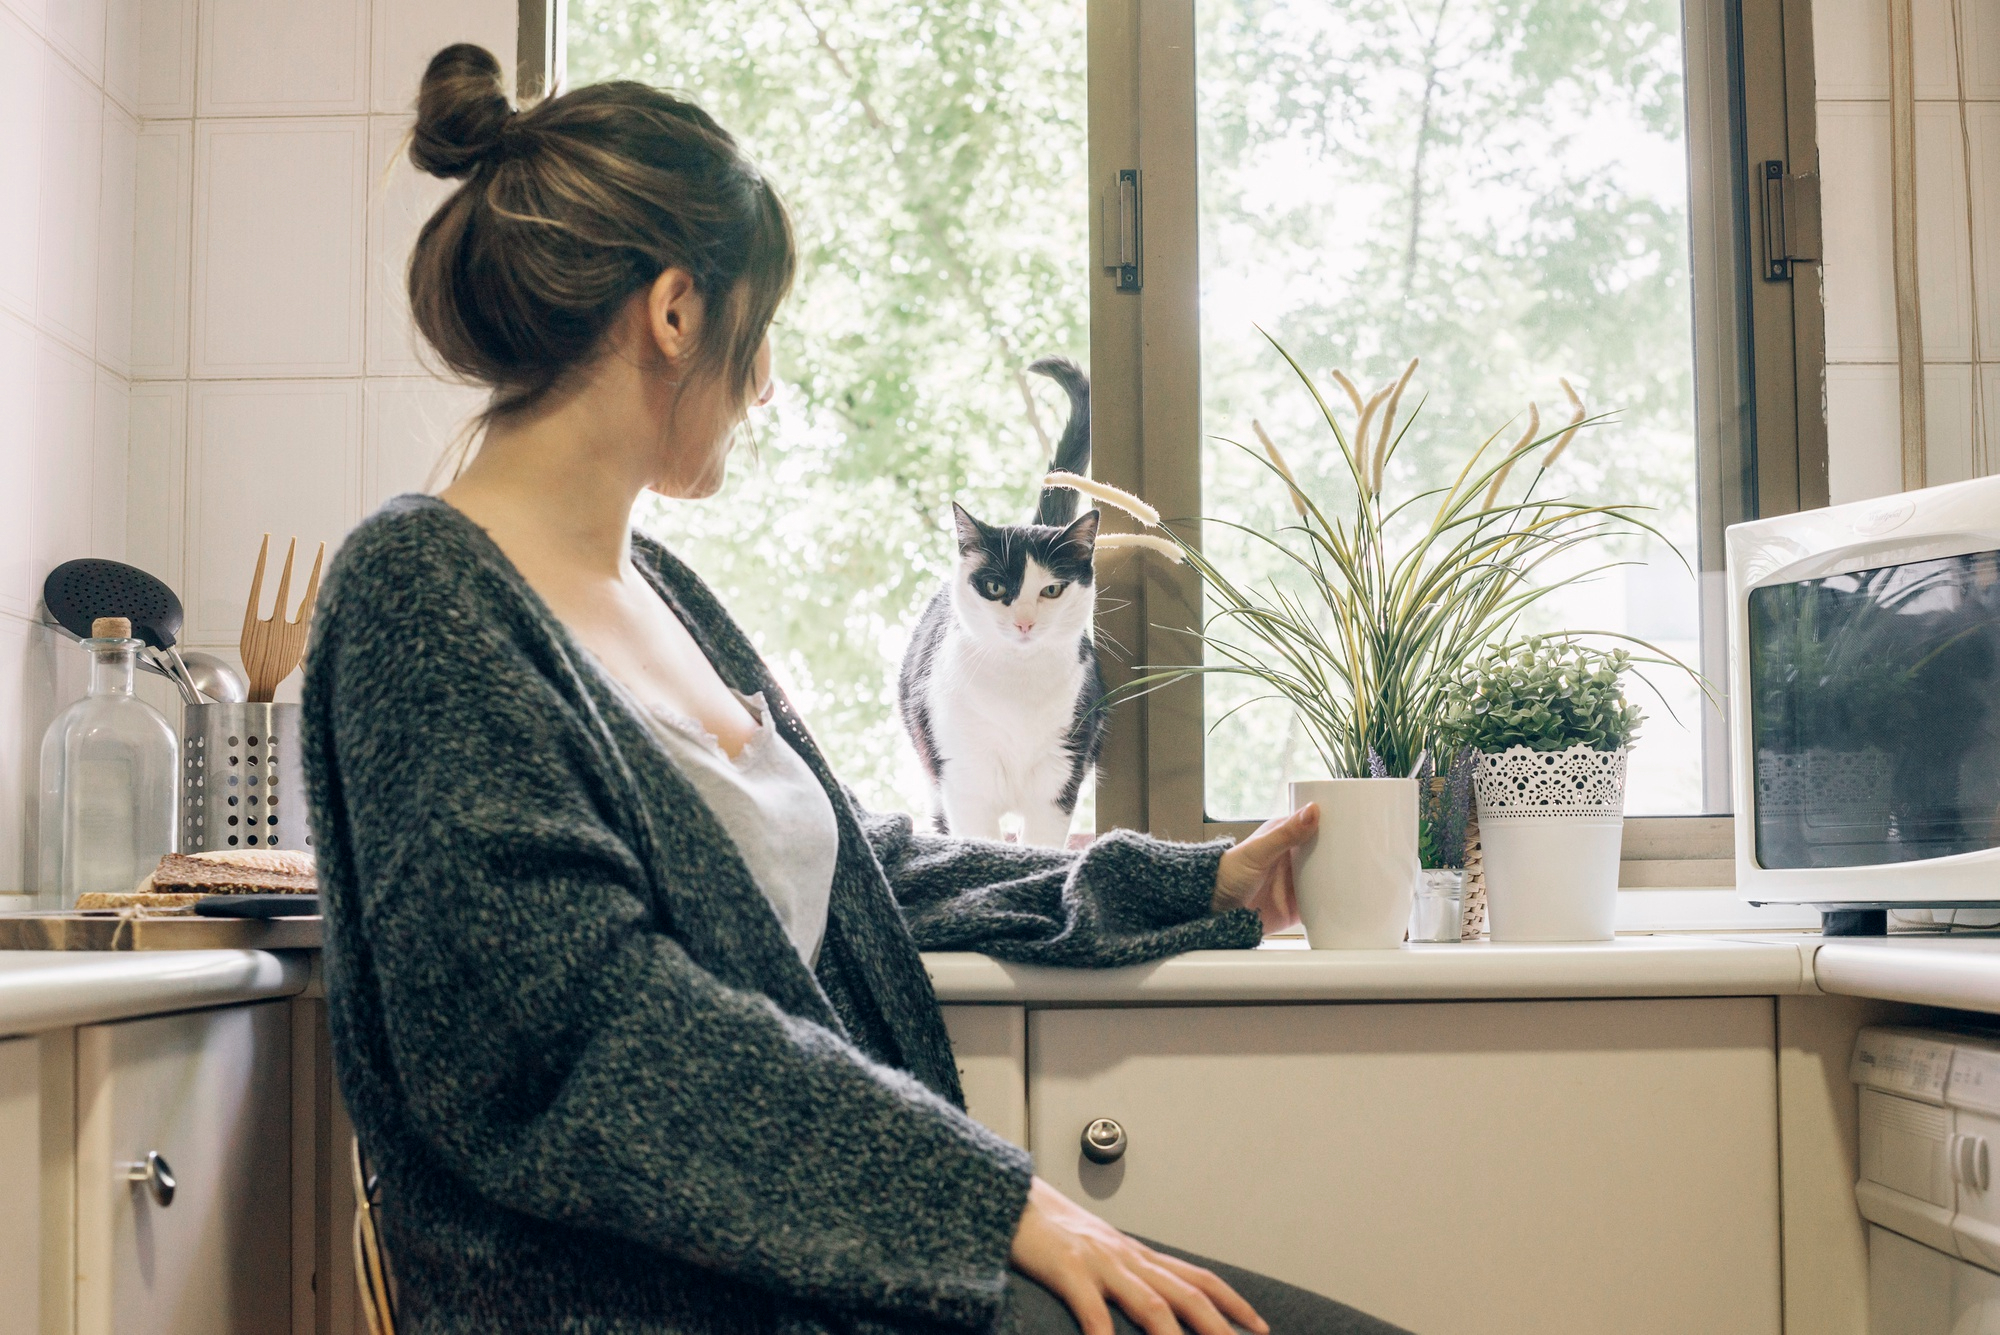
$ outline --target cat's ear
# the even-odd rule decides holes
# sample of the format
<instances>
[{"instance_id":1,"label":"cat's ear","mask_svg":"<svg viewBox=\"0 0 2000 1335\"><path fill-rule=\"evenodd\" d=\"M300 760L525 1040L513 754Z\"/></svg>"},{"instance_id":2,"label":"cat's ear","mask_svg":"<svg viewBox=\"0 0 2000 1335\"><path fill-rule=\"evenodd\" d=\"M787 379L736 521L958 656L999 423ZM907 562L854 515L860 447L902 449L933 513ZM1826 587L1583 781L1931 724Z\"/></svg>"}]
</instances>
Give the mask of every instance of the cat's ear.
<instances>
[{"instance_id":1,"label":"cat's ear","mask_svg":"<svg viewBox=\"0 0 2000 1335\"><path fill-rule=\"evenodd\" d=\"M964 554L984 544L984 526L958 503L953 501L952 507L956 534L959 551Z\"/></svg>"},{"instance_id":2,"label":"cat's ear","mask_svg":"<svg viewBox=\"0 0 2000 1335\"><path fill-rule=\"evenodd\" d=\"M1056 546L1076 559L1086 561L1092 559L1100 522L1100 512L1093 508L1069 524L1058 537Z\"/></svg>"}]
</instances>

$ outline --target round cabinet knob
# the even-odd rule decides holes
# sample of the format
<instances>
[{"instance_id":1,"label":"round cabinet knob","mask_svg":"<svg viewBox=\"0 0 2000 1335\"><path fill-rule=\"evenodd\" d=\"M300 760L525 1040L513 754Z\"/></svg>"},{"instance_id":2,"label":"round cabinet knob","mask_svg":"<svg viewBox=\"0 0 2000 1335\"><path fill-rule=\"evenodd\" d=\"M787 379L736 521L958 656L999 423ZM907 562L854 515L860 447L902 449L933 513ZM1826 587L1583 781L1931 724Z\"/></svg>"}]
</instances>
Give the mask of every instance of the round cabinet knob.
<instances>
[{"instance_id":1,"label":"round cabinet knob","mask_svg":"<svg viewBox=\"0 0 2000 1335\"><path fill-rule=\"evenodd\" d=\"M1081 1148L1083 1155L1093 1163L1108 1164L1121 1159L1128 1146L1127 1134L1120 1123L1110 1118L1098 1118L1089 1123L1082 1133Z\"/></svg>"},{"instance_id":2,"label":"round cabinet knob","mask_svg":"<svg viewBox=\"0 0 2000 1335\"><path fill-rule=\"evenodd\" d=\"M171 1205L176 1189L176 1182L167 1160L157 1151L148 1151L144 1161L130 1165L127 1174L129 1180L146 1184L150 1194L157 1205L163 1208Z\"/></svg>"}]
</instances>

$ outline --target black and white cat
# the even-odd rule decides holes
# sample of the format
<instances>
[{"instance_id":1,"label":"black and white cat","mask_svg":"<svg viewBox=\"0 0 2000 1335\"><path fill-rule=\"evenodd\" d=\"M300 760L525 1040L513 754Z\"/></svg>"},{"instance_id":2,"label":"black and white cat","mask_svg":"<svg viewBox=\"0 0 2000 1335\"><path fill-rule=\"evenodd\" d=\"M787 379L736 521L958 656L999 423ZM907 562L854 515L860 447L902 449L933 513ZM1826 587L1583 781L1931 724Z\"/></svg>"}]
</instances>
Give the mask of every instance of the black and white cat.
<instances>
[{"instance_id":1,"label":"black and white cat","mask_svg":"<svg viewBox=\"0 0 2000 1335\"><path fill-rule=\"evenodd\" d=\"M934 821L943 832L998 840L1004 815L1019 815L1025 844L1064 844L1082 782L1099 757L1106 720L1098 705L1105 693L1094 638L1094 553L1100 515L1094 509L1076 518L1077 494L1066 488L1045 488L1031 523L987 525L954 503L959 568L927 604L902 663L898 686L901 714L932 787ZM1084 473L1090 454L1088 378L1074 362L1046 357L1027 368L1057 382L1070 396L1070 415L1053 460L1053 470Z\"/></svg>"}]
</instances>

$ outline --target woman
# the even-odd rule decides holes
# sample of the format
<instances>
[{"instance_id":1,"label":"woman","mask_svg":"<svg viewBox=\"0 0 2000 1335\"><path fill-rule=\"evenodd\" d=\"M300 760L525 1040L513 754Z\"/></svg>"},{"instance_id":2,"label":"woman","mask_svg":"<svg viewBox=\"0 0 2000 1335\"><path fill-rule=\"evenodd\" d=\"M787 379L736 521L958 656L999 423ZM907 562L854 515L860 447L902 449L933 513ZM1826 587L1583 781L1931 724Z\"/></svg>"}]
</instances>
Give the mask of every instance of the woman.
<instances>
[{"instance_id":1,"label":"woman","mask_svg":"<svg viewBox=\"0 0 2000 1335\"><path fill-rule=\"evenodd\" d=\"M794 272L792 237L781 202L701 110L638 84L591 86L512 113L488 52L456 45L426 71L411 154L418 167L465 183L423 227L408 272L416 324L450 368L493 389L480 453L440 498L401 497L351 534L327 582L304 693L313 825L327 900L329 1009L343 1095L385 1187L385 1229L409 1332L862 1330L1113 1329L1113 1306L1153 1335L1268 1328L1238 1287L1301 1329L1386 1330L1358 1313L1250 1275L1233 1287L1209 1268L1125 1237L1033 1177L1026 1156L969 1120L918 945L1077 965L1125 965L1197 947L1245 947L1294 920L1288 852L1316 827L1312 811L1272 824L1231 851L1112 834L1081 855L924 836L852 804L743 635L691 572L628 525L638 495L712 496L747 406L769 396L768 326Z\"/></svg>"}]
</instances>

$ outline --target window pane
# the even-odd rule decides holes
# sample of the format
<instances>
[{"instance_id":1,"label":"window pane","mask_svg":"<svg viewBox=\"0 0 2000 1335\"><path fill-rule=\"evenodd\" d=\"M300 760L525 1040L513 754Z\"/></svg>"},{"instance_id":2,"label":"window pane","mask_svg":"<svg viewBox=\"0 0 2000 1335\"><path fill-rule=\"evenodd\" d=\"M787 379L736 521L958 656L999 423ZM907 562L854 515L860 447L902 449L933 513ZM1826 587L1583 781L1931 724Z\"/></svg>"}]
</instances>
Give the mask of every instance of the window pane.
<instances>
[{"instance_id":1,"label":"window pane","mask_svg":"<svg viewBox=\"0 0 2000 1335\"><path fill-rule=\"evenodd\" d=\"M777 671L842 777L875 806L925 811L929 803L896 714L893 683L911 623L952 562L948 507L955 498L992 523L1024 521L1066 408L1060 391L1023 368L1043 354L1088 359L1084 25L1082 1L1009 0L917 7L880 0L801 8L758 0L571 0L568 39L571 83L630 77L682 91L709 110L765 168L792 208L801 250L798 283L773 332L781 384L778 406L756 422L756 454L738 453L722 494L704 503L649 501L639 518L713 585Z\"/></svg>"},{"instance_id":2,"label":"window pane","mask_svg":"<svg viewBox=\"0 0 2000 1335\"><path fill-rule=\"evenodd\" d=\"M1271 532L1292 516L1270 473L1219 438L1254 443L1250 420L1261 419L1312 493L1337 513L1353 503L1338 450L1295 377L1257 331L1267 329L1318 377L1342 367L1368 390L1395 376L1411 355L1424 359L1403 404L1424 401L1384 490L1398 500L1449 479L1477 444L1539 402L1545 422L1567 420L1563 375L1613 422L1580 434L1541 493L1650 504L1650 519L1694 563L1696 487L1681 16L1673 0L1524 6L1501 0L1197 0L1204 512ZM1632 563L1547 602L1524 627L1593 629L1638 634L1698 666L1697 580L1663 544L1629 542L1614 555ZM1208 815L1221 820L1268 815L1283 804L1283 780L1326 772L1283 704L1254 704L1218 724L1206 747ZM1695 688L1677 674L1655 673L1680 723L1642 685L1635 689L1650 715L1631 763L1628 809L1636 814L1700 810L1701 759ZM1280 574L1254 541L1209 525L1206 549L1232 571ZM1256 692L1238 679L1217 676L1206 683L1211 724Z\"/></svg>"}]
</instances>

